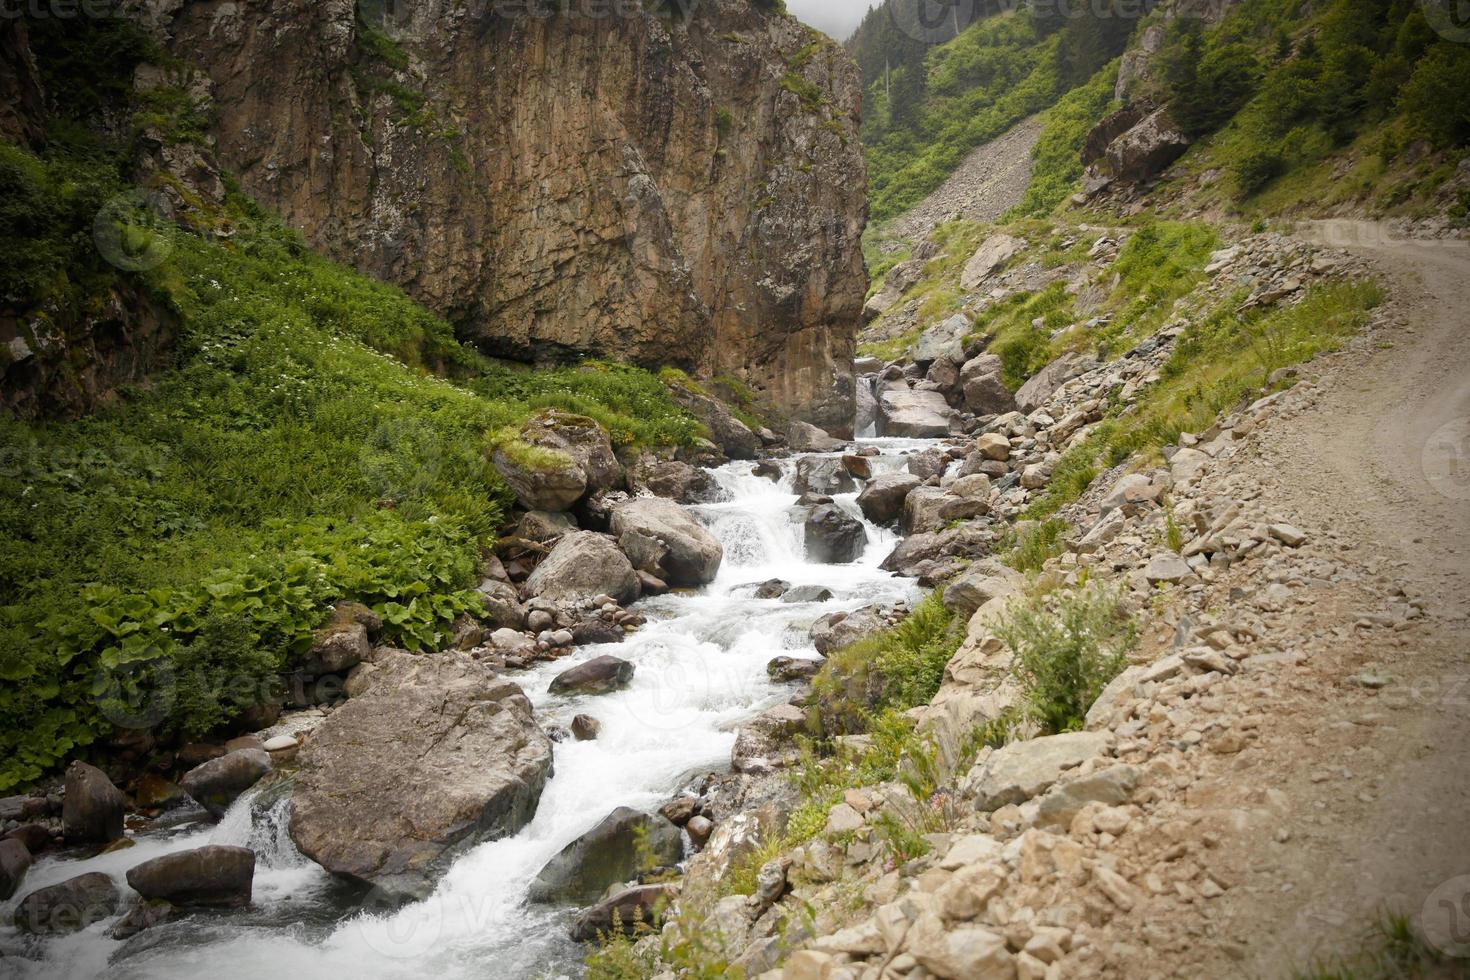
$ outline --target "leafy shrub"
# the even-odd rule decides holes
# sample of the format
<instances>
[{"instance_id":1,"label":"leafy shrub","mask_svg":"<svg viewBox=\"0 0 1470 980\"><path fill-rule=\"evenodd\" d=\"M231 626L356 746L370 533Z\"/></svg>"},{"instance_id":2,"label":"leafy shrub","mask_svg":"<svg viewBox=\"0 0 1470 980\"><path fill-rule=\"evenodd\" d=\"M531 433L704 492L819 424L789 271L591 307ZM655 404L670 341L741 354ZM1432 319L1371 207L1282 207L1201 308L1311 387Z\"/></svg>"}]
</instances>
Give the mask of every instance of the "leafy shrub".
<instances>
[{"instance_id":1,"label":"leafy shrub","mask_svg":"<svg viewBox=\"0 0 1470 980\"><path fill-rule=\"evenodd\" d=\"M1258 192L1286 170L1286 162L1280 151L1274 148L1262 148L1242 156L1233 163L1232 172L1238 196L1248 197Z\"/></svg>"},{"instance_id":2,"label":"leafy shrub","mask_svg":"<svg viewBox=\"0 0 1470 980\"><path fill-rule=\"evenodd\" d=\"M1107 684L1126 666L1127 655L1137 644L1137 630L1118 596L1096 585L1056 597L1037 597L1026 603L1013 604L994 631L1015 654L1014 671L1024 690L1028 712L1051 733L1080 730L1089 709Z\"/></svg>"}]
</instances>

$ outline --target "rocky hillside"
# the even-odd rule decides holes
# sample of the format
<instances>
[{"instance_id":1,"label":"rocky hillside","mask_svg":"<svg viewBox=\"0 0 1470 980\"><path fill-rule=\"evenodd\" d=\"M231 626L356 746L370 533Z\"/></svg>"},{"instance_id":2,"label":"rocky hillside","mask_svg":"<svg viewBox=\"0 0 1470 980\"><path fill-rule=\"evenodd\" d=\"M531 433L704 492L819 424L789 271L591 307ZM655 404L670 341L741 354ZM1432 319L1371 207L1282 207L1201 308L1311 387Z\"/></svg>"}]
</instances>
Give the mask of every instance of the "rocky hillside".
<instances>
[{"instance_id":1,"label":"rocky hillside","mask_svg":"<svg viewBox=\"0 0 1470 980\"><path fill-rule=\"evenodd\" d=\"M459 335L494 356L541 362L591 356L739 378L788 413L838 429L850 420L853 333L865 280L857 244L865 218L865 186L857 139L860 87L850 60L831 43L787 17L761 12L746 0L701 2L688 18L635 4L628 16L525 16L462 0L398 6L333 0L329 3L165 4L150 8L149 28L166 49L200 72L188 83L218 158L248 193L303 231L314 246L372 276L395 283L454 324ZM209 191L180 172L185 193Z\"/></svg>"}]
</instances>

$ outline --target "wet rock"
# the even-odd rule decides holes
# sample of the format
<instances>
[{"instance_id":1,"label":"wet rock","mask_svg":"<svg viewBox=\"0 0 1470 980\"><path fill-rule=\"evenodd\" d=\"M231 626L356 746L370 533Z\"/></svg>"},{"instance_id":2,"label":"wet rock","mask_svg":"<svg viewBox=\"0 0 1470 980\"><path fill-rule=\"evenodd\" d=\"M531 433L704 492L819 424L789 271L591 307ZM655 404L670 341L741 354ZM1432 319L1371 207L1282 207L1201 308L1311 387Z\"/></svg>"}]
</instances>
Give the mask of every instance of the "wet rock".
<instances>
[{"instance_id":1,"label":"wet rock","mask_svg":"<svg viewBox=\"0 0 1470 980\"><path fill-rule=\"evenodd\" d=\"M649 868L644 865L645 860L652 861L654 866L675 865L682 857L682 842L678 828L661 817L652 816L624 806L612 812L590 831L568 845L547 863L530 886L528 896L532 902L561 903L587 905L597 901L610 886L630 880Z\"/></svg>"},{"instance_id":2,"label":"wet rock","mask_svg":"<svg viewBox=\"0 0 1470 980\"><path fill-rule=\"evenodd\" d=\"M396 652L378 661L371 688L330 713L303 748L292 800L291 837L304 854L336 874L379 887L391 895L424 895L439 871L461 851L477 843L515 833L531 819L552 765L551 744L534 720L530 703L518 686L467 655L448 651L425 657Z\"/></svg>"},{"instance_id":3,"label":"wet rock","mask_svg":"<svg viewBox=\"0 0 1470 980\"><path fill-rule=\"evenodd\" d=\"M782 602L790 603L825 602L833 598L833 593L825 587L816 585L805 585L789 589L782 597Z\"/></svg>"},{"instance_id":4,"label":"wet rock","mask_svg":"<svg viewBox=\"0 0 1470 980\"><path fill-rule=\"evenodd\" d=\"M823 661L782 656L771 659L767 665L768 676L774 681L783 683L806 680L816 675L822 667Z\"/></svg>"},{"instance_id":5,"label":"wet rock","mask_svg":"<svg viewBox=\"0 0 1470 980\"><path fill-rule=\"evenodd\" d=\"M804 538L807 557L811 561L828 564L850 563L860 557L866 547L867 537L862 523L835 504L825 504L812 509L804 525Z\"/></svg>"},{"instance_id":6,"label":"wet rock","mask_svg":"<svg viewBox=\"0 0 1470 980\"><path fill-rule=\"evenodd\" d=\"M73 761L66 771L62 816L64 836L69 844L90 843L107 843L122 838L125 801L122 794L101 770L80 761Z\"/></svg>"},{"instance_id":7,"label":"wet rock","mask_svg":"<svg viewBox=\"0 0 1470 980\"><path fill-rule=\"evenodd\" d=\"M637 600L639 593L638 579L627 556L609 538L593 532L570 533L562 538L526 581L526 590L531 595L558 601L583 602L603 592L624 604Z\"/></svg>"},{"instance_id":8,"label":"wet rock","mask_svg":"<svg viewBox=\"0 0 1470 980\"><path fill-rule=\"evenodd\" d=\"M623 629L617 625L599 619L585 621L576 625L569 631L567 643L555 644L559 646L607 644L623 642L626 635Z\"/></svg>"},{"instance_id":9,"label":"wet rock","mask_svg":"<svg viewBox=\"0 0 1470 980\"><path fill-rule=\"evenodd\" d=\"M770 579L757 586L754 594L757 599L776 599L782 597L791 587L791 583L778 579Z\"/></svg>"},{"instance_id":10,"label":"wet rock","mask_svg":"<svg viewBox=\"0 0 1470 980\"><path fill-rule=\"evenodd\" d=\"M602 694L626 687L631 681L636 669L632 663L613 656L603 655L577 665L557 675L550 683L548 691L554 694Z\"/></svg>"},{"instance_id":11,"label":"wet rock","mask_svg":"<svg viewBox=\"0 0 1470 980\"><path fill-rule=\"evenodd\" d=\"M887 622L878 607L867 607L851 612L835 612L819 618L810 628L809 635L818 652L825 656L887 626Z\"/></svg>"},{"instance_id":12,"label":"wet rock","mask_svg":"<svg viewBox=\"0 0 1470 980\"><path fill-rule=\"evenodd\" d=\"M708 470L702 469L681 461L659 461L645 455L629 473L629 481L635 491L646 493L687 504L713 501L719 499L720 491L718 484Z\"/></svg>"},{"instance_id":13,"label":"wet rock","mask_svg":"<svg viewBox=\"0 0 1470 980\"><path fill-rule=\"evenodd\" d=\"M823 495L852 492L857 485L839 457L804 456L797 460L793 491L799 494L813 493Z\"/></svg>"},{"instance_id":14,"label":"wet rock","mask_svg":"<svg viewBox=\"0 0 1470 980\"><path fill-rule=\"evenodd\" d=\"M39 935L72 933L115 915L120 903L119 891L108 875L98 872L90 872L32 892L21 900L14 913L13 923L19 931Z\"/></svg>"},{"instance_id":15,"label":"wet rock","mask_svg":"<svg viewBox=\"0 0 1470 980\"><path fill-rule=\"evenodd\" d=\"M223 816L233 802L272 769L271 757L264 749L241 749L201 764L185 774L180 783L183 790L217 819Z\"/></svg>"},{"instance_id":16,"label":"wet rock","mask_svg":"<svg viewBox=\"0 0 1470 980\"><path fill-rule=\"evenodd\" d=\"M697 815L690 818L685 827L695 848L702 848L708 841L714 829L713 823L709 818L702 815Z\"/></svg>"},{"instance_id":17,"label":"wet rock","mask_svg":"<svg viewBox=\"0 0 1470 980\"><path fill-rule=\"evenodd\" d=\"M110 930L111 937L116 940L127 940L146 930L176 919L182 915L182 911L166 901L144 901L132 907Z\"/></svg>"},{"instance_id":18,"label":"wet rock","mask_svg":"<svg viewBox=\"0 0 1470 980\"><path fill-rule=\"evenodd\" d=\"M601 730L601 724L595 717L585 714L577 714L572 720L570 727L571 732L577 740L586 741L596 739Z\"/></svg>"},{"instance_id":19,"label":"wet rock","mask_svg":"<svg viewBox=\"0 0 1470 980\"><path fill-rule=\"evenodd\" d=\"M0 901L9 900L20 887L32 863L31 854L25 845L18 839L0 840Z\"/></svg>"},{"instance_id":20,"label":"wet rock","mask_svg":"<svg viewBox=\"0 0 1470 980\"><path fill-rule=\"evenodd\" d=\"M248 847L210 845L204 847L166 854L133 867L127 873L127 884L146 899L164 900L180 907L244 907L250 904L256 856Z\"/></svg>"},{"instance_id":21,"label":"wet rock","mask_svg":"<svg viewBox=\"0 0 1470 980\"><path fill-rule=\"evenodd\" d=\"M672 824L682 827L695 815L699 802L695 797L687 795L681 795L666 803L660 808L659 813Z\"/></svg>"},{"instance_id":22,"label":"wet rock","mask_svg":"<svg viewBox=\"0 0 1470 980\"><path fill-rule=\"evenodd\" d=\"M909 473L883 473L872 479L857 496L857 504L867 519L876 524L886 524L894 521L902 510L904 501L910 493L921 484L920 478Z\"/></svg>"},{"instance_id":23,"label":"wet rock","mask_svg":"<svg viewBox=\"0 0 1470 980\"><path fill-rule=\"evenodd\" d=\"M610 935L617 931L630 934L643 927L656 927L669 903L673 901L676 893L671 885L654 884L625 889L582 913L573 924L570 934L574 941L586 942L598 939L602 935Z\"/></svg>"},{"instance_id":24,"label":"wet rock","mask_svg":"<svg viewBox=\"0 0 1470 980\"><path fill-rule=\"evenodd\" d=\"M668 549L660 565L667 575L661 576L672 585L699 586L714 580L723 559L723 549L718 540L679 504L658 498L638 498L619 504L613 511L611 529L621 542L632 536L654 539Z\"/></svg>"},{"instance_id":25,"label":"wet rock","mask_svg":"<svg viewBox=\"0 0 1470 980\"><path fill-rule=\"evenodd\" d=\"M849 454L841 456L841 464L844 470L855 479L862 480L869 480L872 476L872 466L870 458L862 455Z\"/></svg>"}]
</instances>

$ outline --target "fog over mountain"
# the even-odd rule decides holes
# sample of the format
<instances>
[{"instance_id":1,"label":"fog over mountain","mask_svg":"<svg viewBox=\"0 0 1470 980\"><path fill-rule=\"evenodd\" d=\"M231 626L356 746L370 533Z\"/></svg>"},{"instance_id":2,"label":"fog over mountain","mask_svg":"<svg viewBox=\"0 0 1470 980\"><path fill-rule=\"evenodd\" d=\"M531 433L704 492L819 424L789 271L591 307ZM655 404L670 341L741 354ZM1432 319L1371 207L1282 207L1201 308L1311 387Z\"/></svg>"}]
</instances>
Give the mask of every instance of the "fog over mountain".
<instances>
[{"instance_id":1,"label":"fog over mountain","mask_svg":"<svg viewBox=\"0 0 1470 980\"><path fill-rule=\"evenodd\" d=\"M845 41L853 33L863 16L872 4L872 0L787 0L788 11L805 22L823 31L838 41Z\"/></svg>"}]
</instances>

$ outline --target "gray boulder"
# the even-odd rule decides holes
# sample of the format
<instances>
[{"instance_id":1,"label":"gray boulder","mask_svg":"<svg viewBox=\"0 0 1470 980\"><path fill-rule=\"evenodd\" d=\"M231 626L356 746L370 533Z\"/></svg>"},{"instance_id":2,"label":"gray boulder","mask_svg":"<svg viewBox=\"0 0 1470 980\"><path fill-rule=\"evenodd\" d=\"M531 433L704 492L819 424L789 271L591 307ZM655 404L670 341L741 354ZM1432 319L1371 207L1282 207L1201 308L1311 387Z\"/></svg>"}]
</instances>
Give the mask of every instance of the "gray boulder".
<instances>
[{"instance_id":1,"label":"gray boulder","mask_svg":"<svg viewBox=\"0 0 1470 980\"><path fill-rule=\"evenodd\" d=\"M628 476L632 489L637 492L670 499L682 503L697 503L716 501L720 496L719 486L708 471L677 460L659 461L646 454L630 471Z\"/></svg>"},{"instance_id":2,"label":"gray boulder","mask_svg":"<svg viewBox=\"0 0 1470 980\"><path fill-rule=\"evenodd\" d=\"M180 781L181 788L216 818L222 817L236 799L273 769L269 753L259 748L247 748L228 753L221 757L207 761L189 771Z\"/></svg>"},{"instance_id":3,"label":"gray boulder","mask_svg":"<svg viewBox=\"0 0 1470 980\"><path fill-rule=\"evenodd\" d=\"M248 847L210 845L204 847L163 855L133 867L127 873L127 884L146 899L163 900L180 907L242 908L250 904L256 856Z\"/></svg>"},{"instance_id":4,"label":"gray boulder","mask_svg":"<svg viewBox=\"0 0 1470 980\"><path fill-rule=\"evenodd\" d=\"M530 886L528 896L531 901L589 905L596 902L611 886L625 882L654 867L675 865L683 858L680 830L663 817L649 815L627 807L619 807L588 832L568 845L547 863Z\"/></svg>"},{"instance_id":5,"label":"gray boulder","mask_svg":"<svg viewBox=\"0 0 1470 980\"><path fill-rule=\"evenodd\" d=\"M531 704L519 687L465 654L450 651L424 657L397 652L378 661L370 689L329 714L302 749L292 801L291 837L301 851L331 872L404 896L426 895L436 874L459 852L480 842L514 834L530 820L552 767L552 744L534 720Z\"/></svg>"},{"instance_id":6,"label":"gray boulder","mask_svg":"<svg viewBox=\"0 0 1470 980\"><path fill-rule=\"evenodd\" d=\"M965 782L966 795L974 796L979 811L991 811L1008 804L1020 804L1042 793L1061 779L1063 773L1105 753L1112 738L1107 732L1072 732L1011 743L999 749L972 769Z\"/></svg>"},{"instance_id":7,"label":"gray boulder","mask_svg":"<svg viewBox=\"0 0 1470 980\"><path fill-rule=\"evenodd\" d=\"M857 497L857 503L866 518L874 524L887 524L896 519L901 511L905 499L922 481L908 472L881 473L869 481Z\"/></svg>"},{"instance_id":8,"label":"gray boulder","mask_svg":"<svg viewBox=\"0 0 1470 980\"><path fill-rule=\"evenodd\" d=\"M856 489L856 483L840 457L827 456L803 456L796 461L793 489L797 494L813 493L827 495L850 492Z\"/></svg>"},{"instance_id":9,"label":"gray boulder","mask_svg":"<svg viewBox=\"0 0 1470 980\"><path fill-rule=\"evenodd\" d=\"M675 403L686 409L704 424L712 439L729 458L738 460L755 459L762 447L760 437L741 421L733 416L723 402L676 383L669 386L671 395Z\"/></svg>"},{"instance_id":10,"label":"gray boulder","mask_svg":"<svg viewBox=\"0 0 1470 980\"><path fill-rule=\"evenodd\" d=\"M296 667L304 674L312 676L343 674L371 656L372 647L366 626L347 617L338 615L333 621L315 633L312 645Z\"/></svg>"},{"instance_id":11,"label":"gray boulder","mask_svg":"<svg viewBox=\"0 0 1470 980\"><path fill-rule=\"evenodd\" d=\"M475 590L480 594L485 611L485 618L491 627L518 630L525 624L526 611L515 588L506 582L486 578Z\"/></svg>"},{"instance_id":12,"label":"gray boulder","mask_svg":"<svg viewBox=\"0 0 1470 980\"><path fill-rule=\"evenodd\" d=\"M714 580L723 559L723 549L718 540L683 507L673 501L646 497L625 501L614 508L611 519L611 530L621 543L628 537L652 539L668 550L660 564L665 574L658 576L672 585L699 586ZM626 542L623 547L632 554Z\"/></svg>"},{"instance_id":13,"label":"gray boulder","mask_svg":"<svg viewBox=\"0 0 1470 980\"><path fill-rule=\"evenodd\" d=\"M1015 393L1015 402L1020 411L1028 414L1045 404L1062 385L1097 366L1096 360L1079 353L1069 352L1060 356L1024 383Z\"/></svg>"},{"instance_id":14,"label":"gray boulder","mask_svg":"<svg viewBox=\"0 0 1470 980\"><path fill-rule=\"evenodd\" d=\"M809 636L818 652L825 656L871 634L887 628L887 622L878 606L864 608L851 612L838 612L826 615L815 621L809 631Z\"/></svg>"},{"instance_id":15,"label":"gray boulder","mask_svg":"<svg viewBox=\"0 0 1470 980\"><path fill-rule=\"evenodd\" d=\"M867 535L862 523L835 504L824 504L811 509L804 526L804 538L807 557L811 561L829 564L842 564L851 562L860 557L867 544Z\"/></svg>"},{"instance_id":16,"label":"gray boulder","mask_svg":"<svg viewBox=\"0 0 1470 980\"><path fill-rule=\"evenodd\" d=\"M963 360L963 338L970 332L972 325L970 318L963 314L955 314L925 329L914 346L912 353L913 360L921 364L927 364L947 355L957 362Z\"/></svg>"},{"instance_id":17,"label":"gray boulder","mask_svg":"<svg viewBox=\"0 0 1470 980\"><path fill-rule=\"evenodd\" d=\"M564 512L538 511L528 511L521 516L514 533L518 537L528 541L539 542L551 541L578 529L578 525L572 516Z\"/></svg>"},{"instance_id":18,"label":"gray boulder","mask_svg":"<svg viewBox=\"0 0 1470 980\"><path fill-rule=\"evenodd\" d=\"M1002 362L998 355L982 354L965 363L960 373L966 408L977 415L997 415L1016 410L1016 402L1013 394L1001 380Z\"/></svg>"},{"instance_id":19,"label":"gray boulder","mask_svg":"<svg viewBox=\"0 0 1470 980\"><path fill-rule=\"evenodd\" d=\"M120 896L117 888L109 876L100 872L90 872L35 891L26 896L15 909L13 920L18 931L40 935L76 932L115 914L119 906Z\"/></svg>"},{"instance_id":20,"label":"gray boulder","mask_svg":"<svg viewBox=\"0 0 1470 980\"><path fill-rule=\"evenodd\" d=\"M630 662L608 655L602 655L570 668L554 677L548 688L550 694L603 694L625 687L630 683L635 672L635 666Z\"/></svg>"},{"instance_id":21,"label":"gray boulder","mask_svg":"<svg viewBox=\"0 0 1470 980\"><path fill-rule=\"evenodd\" d=\"M1129 182L1142 182L1163 171L1189 148L1190 140L1171 119L1166 106L1153 112L1108 144L1105 154L1109 169L1114 177Z\"/></svg>"},{"instance_id":22,"label":"gray boulder","mask_svg":"<svg viewBox=\"0 0 1470 980\"><path fill-rule=\"evenodd\" d=\"M1026 247L1026 242L1022 239L1002 233L997 233L990 236L976 251L967 262L961 273L960 283L961 289L968 291L976 289L980 283Z\"/></svg>"},{"instance_id":23,"label":"gray boulder","mask_svg":"<svg viewBox=\"0 0 1470 980\"><path fill-rule=\"evenodd\" d=\"M893 385L884 388L878 396L879 430L885 436L917 438L939 438L949 435L955 426L956 417L942 393L936 390L911 389L902 385Z\"/></svg>"},{"instance_id":24,"label":"gray boulder","mask_svg":"<svg viewBox=\"0 0 1470 980\"><path fill-rule=\"evenodd\" d=\"M122 838L125 801L122 794L101 770L80 761L74 761L68 768L65 776L62 818L64 836L69 844L88 843L107 843Z\"/></svg>"},{"instance_id":25,"label":"gray boulder","mask_svg":"<svg viewBox=\"0 0 1470 980\"><path fill-rule=\"evenodd\" d=\"M987 497L961 495L938 487L920 486L909 494L904 503L900 521L901 527L907 535L937 531L953 521L964 520L987 513L989 508Z\"/></svg>"},{"instance_id":26,"label":"gray boulder","mask_svg":"<svg viewBox=\"0 0 1470 980\"><path fill-rule=\"evenodd\" d=\"M587 493L587 474L572 456L560 450L512 444L496 448L492 454L492 464L515 494L519 504L529 510L563 511L568 509Z\"/></svg>"},{"instance_id":27,"label":"gray boulder","mask_svg":"<svg viewBox=\"0 0 1470 980\"><path fill-rule=\"evenodd\" d=\"M582 602L601 594L609 595L623 605L636 600L640 594L639 583L628 557L606 536L591 531L581 531L564 535L527 580L524 587L529 595L559 601Z\"/></svg>"},{"instance_id":28,"label":"gray boulder","mask_svg":"<svg viewBox=\"0 0 1470 980\"><path fill-rule=\"evenodd\" d=\"M787 440L792 450L814 452L830 452L841 448L844 444L841 440L835 439L825 431L812 424L798 420L792 420L787 431Z\"/></svg>"}]
</instances>

